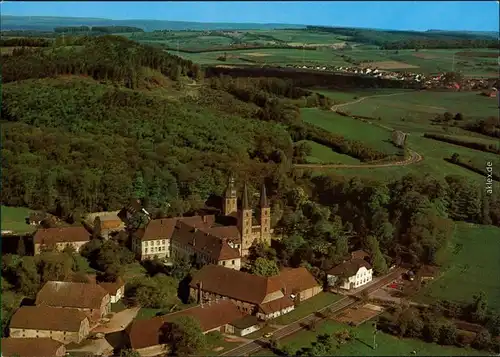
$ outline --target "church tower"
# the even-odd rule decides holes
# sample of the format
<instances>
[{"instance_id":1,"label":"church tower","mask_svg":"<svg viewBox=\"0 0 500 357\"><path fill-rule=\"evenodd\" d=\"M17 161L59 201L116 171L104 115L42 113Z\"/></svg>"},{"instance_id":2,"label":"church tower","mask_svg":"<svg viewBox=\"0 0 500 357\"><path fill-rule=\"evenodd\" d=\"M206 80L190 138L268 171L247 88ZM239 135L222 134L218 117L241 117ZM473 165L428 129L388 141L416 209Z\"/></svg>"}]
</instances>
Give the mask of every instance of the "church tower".
<instances>
[{"instance_id":1,"label":"church tower","mask_svg":"<svg viewBox=\"0 0 500 357\"><path fill-rule=\"evenodd\" d=\"M261 241L268 245L272 244L271 243L271 218L269 202L268 203L265 184L262 184L261 188L260 199L260 222L261 230L260 234L261 238Z\"/></svg>"},{"instance_id":2,"label":"church tower","mask_svg":"<svg viewBox=\"0 0 500 357\"><path fill-rule=\"evenodd\" d=\"M242 241L241 252L243 256L248 255L248 251L253 243L252 230L252 210L249 203L248 194L248 190L246 182L244 185L242 199L241 209L238 213L238 223Z\"/></svg>"},{"instance_id":3,"label":"church tower","mask_svg":"<svg viewBox=\"0 0 500 357\"><path fill-rule=\"evenodd\" d=\"M237 212L237 196L234 182L234 178L231 176L229 179L228 185L224 195L223 212L224 215L227 216Z\"/></svg>"}]
</instances>

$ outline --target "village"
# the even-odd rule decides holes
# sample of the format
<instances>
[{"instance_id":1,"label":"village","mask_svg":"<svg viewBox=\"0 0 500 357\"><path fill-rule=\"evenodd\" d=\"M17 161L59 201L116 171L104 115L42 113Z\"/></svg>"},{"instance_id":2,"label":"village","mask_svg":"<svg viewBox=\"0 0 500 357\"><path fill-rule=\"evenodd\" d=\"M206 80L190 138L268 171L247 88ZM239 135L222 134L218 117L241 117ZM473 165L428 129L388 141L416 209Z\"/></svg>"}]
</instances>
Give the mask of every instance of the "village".
<instances>
[{"instance_id":1,"label":"village","mask_svg":"<svg viewBox=\"0 0 500 357\"><path fill-rule=\"evenodd\" d=\"M21 356L35 348L47 355L63 356L68 352L85 352L108 357L121 348L127 347L139 352L141 356L156 356L168 351L169 343L162 338L165 325L179 316L190 316L197 320L205 334L215 331L222 333L228 340L252 342L245 337L273 325L274 320L308 304L308 300L320 294L337 294L344 299L333 299L330 305L322 309L341 313L338 320L350 325L357 325L383 312L383 307L365 303L367 292L377 293L377 299L391 301L390 293L383 291L401 279L403 270L394 266L386 276L375 277L370 262L370 254L361 250L351 252L342 263L326 272L327 281L320 282L304 267L284 268L275 276L260 276L249 273L245 266L251 247L259 242L269 246L275 237L270 225L271 212L264 184L261 189L259 203L260 217L256 218L250 206L246 184L238 201L234 180L230 178L223 202L222 214L234 225L219 225L214 215L152 219L136 198L120 211L90 213L80 225L65 226L48 213L34 214L27 218L27 223L38 227L32 237L34 254L62 251L71 247L78 253L93 239L113 241L118 234L126 234L129 238L129 247L139 262L160 261L167 266L175 259L188 259L200 267L189 283L186 300L193 303L186 309L146 319L135 320L140 305L117 313L112 312L113 306L125 298L126 283L119 277L114 281L96 281L96 275L86 275L84 280L72 276L64 281L49 281L44 284L32 305L23 305L13 314L9 327L9 337L1 340L4 350L19 352ZM113 346L106 341L105 335L118 332L126 335L127 345ZM138 218L147 222L140 228L132 228ZM267 332L264 337L269 339L272 334ZM52 222L47 229L47 221ZM85 346L82 351L78 346Z\"/></svg>"}]
</instances>

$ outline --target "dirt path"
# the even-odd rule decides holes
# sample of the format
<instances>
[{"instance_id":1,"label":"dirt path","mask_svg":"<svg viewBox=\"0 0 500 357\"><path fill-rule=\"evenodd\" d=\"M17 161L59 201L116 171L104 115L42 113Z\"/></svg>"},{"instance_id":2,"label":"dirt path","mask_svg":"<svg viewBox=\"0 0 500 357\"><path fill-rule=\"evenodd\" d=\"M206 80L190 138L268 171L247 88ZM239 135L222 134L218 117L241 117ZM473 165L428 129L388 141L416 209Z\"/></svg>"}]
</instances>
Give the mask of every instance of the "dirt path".
<instances>
[{"instance_id":1,"label":"dirt path","mask_svg":"<svg viewBox=\"0 0 500 357\"><path fill-rule=\"evenodd\" d=\"M348 168L376 168L389 167L404 166L420 162L424 159L420 154L408 148L410 155L410 157L402 161L384 163L374 164L331 164L295 164L294 166L299 168L314 169ZM362 102L364 99L379 97L387 97L408 94L408 91L403 93L397 93L374 95L362 97L350 102L334 105L330 109L335 112L340 108L346 106ZM380 127L384 129L392 132L394 129L382 124L369 121L365 119L361 119L363 122Z\"/></svg>"},{"instance_id":2,"label":"dirt path","mask_svg":"<svg viewBox=\"0 0 500 357\"><path fill-rule=\"evenodd\" d=\"M361 97L353 101L334 105L331 108L332 111L336 111L340 108L346 106L359 103L365 100L366 99L380 97L387 97L408 94L406 91L405 92L401 93L381 94Z\"/></svg>"}]
</instances>

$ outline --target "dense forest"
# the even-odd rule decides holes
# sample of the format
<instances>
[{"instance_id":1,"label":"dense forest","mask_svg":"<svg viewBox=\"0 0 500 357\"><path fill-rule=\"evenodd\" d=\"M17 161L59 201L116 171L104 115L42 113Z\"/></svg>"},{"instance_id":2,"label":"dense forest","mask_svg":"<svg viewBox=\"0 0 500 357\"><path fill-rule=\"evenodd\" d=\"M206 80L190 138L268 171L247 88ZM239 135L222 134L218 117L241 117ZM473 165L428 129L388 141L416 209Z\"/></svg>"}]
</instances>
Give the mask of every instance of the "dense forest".
<instances>
[{"instance_id":1,"label":"dense forest","mask_svg":"<svg viewBox=\"0 0 500 357\"><path fill-rule=\"evenodd\" d=\"M186 75L194 78L200 75L200 69L198 65L189 61L154 48L149 46L143 46L122 37L112 36L103 36L91 38L82 38L82 47L68 46L60 46L47 49L33 49L23 48L15 50L11 55L2 55L2 78L4 83L32 78L42 78L68 74L79 75L86 75L98 80L111 80L115 82L122 83L128 88L136 88L138 77L141 67L147 67L157 70L163 74L174 79L182 75Z\"/></svg>"}]
</instances>

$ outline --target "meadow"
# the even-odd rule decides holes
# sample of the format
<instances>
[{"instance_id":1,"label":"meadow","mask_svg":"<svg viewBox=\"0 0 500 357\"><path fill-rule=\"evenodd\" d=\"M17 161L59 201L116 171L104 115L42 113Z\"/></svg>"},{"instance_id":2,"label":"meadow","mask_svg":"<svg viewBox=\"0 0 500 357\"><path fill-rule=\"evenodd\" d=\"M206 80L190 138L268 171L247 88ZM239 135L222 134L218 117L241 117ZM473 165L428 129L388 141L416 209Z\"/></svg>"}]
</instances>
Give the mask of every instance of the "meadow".
<instances>
[{"instance_id":1,"label":"meadow","mask_svg":"<svg viewBox=\"0 0 500 357\"><path fill-rule=\"evenodd\" d=\"M377 348L373 350L373 328L371 320L355 328L329 320L325 320L317 325L315 331L301 331L286 338L280 341L280 346L286 346L293 351L309 346L316 340L316 336L322 334L332 334L338 331L348 329L356 334L356 338L342 345L336 350L335 355L344 356L407 356L411 355L412 351L416 351L416 356L469 356L488 355L485 353L470 349L448 346L444 346L415 339L403 338L399 338L382 332L378 333L376 338ZM269 350L262 350L252 356L274 356L273 352Z\"/></svg>"},{"instance_id":2,"label":"meadow","mask_svg":"<svg viewBox=\"0 0 500 357\"><path fill-rule=\"evenodd\" d=\"M315 108L306 108L301 110L301 117L304 121L322 128L329 131L343 136L348 139L361 141L368 146L375 148L382 152L392 155L401 154L401 150L393 145L390 139L390 132L385 129L367 124L361 121L355 120L351 118L342 116L332 111L326 111Z\"/></svg>"},{"instance_id":3,"label":"meadow","mask_svg":"<svg viewBox=\"0 0 500 357\"><path fill-rule=\"evenodd\" d=\"M466 303L470 302L473 295L483 291L486 295L490 307L500 311L500 280L494 278L500 269L500 227L476 225L464 223L457 223L455 234L450 246L449 259L446 267L439 278L428 283L418 294L414 299L428 304L436 299L443 299Z\"/></svg>"},{"instance_id":4,"label":"meadow","mask_svg":"<svg viewBox=\"0 0 500 357\"><path fill-rule=\"evenodd\" d=\"M30 209L22 207L11 207L0 205L1 223L1 230L10 230L16 233L29 233L34 231L35 227L27 224L26 219L32 211Z\"/></svg>"},{"instance_id":5,"label":"meadow","mask_svg":"<svg viewBox=\"0 0 500 357\"><path fill-rule=\"evenodd\" d=\"M486 136L470 132L455 126L434 125L431 120L447 111L453 114L459 112L463 114L465 121L497 115L496 100L481 96L474 92L456 92L400 91L393 95L390 91L366 92L341 92L322 90L321 93L328 96L336 103L346 103L337 110L356 115L376 118L371 124L346 117L340 117L333 113L321 112L322 115L312 116L312 110L303 118L330 131L352 138L358 138L381 150L391 144L385 141L390 132L376 126L381 125L403 131L409 134L407 140L409 147L425 157L422 162L405 166L368 169L359 169L345 168L332 170L332 172L349 176L354 175L374 177L384 180L400 177L406 174L425 172L439 179L454 174L465 176L483 185L485 178L481 175L445 161L455 153L481 167L488 161L494 162L494 167L500 167L500 156L422 137L424 133L438 133L490 144L497 144L499 140ZM310 161L316 163L322 160L326 163L325 154L320 154L319 148L315 148L314 153L315 159ZM392 94L391 95L368 98L352 104L347 104L362 97L382 94ZM339 123L351 123L347 125L339 125Z\"/></svg>"}]
</instances>

